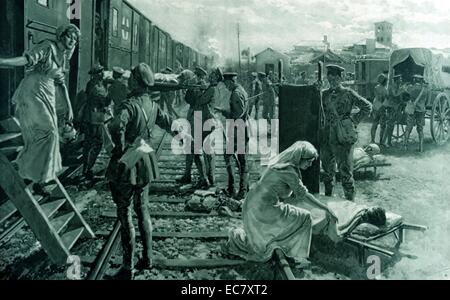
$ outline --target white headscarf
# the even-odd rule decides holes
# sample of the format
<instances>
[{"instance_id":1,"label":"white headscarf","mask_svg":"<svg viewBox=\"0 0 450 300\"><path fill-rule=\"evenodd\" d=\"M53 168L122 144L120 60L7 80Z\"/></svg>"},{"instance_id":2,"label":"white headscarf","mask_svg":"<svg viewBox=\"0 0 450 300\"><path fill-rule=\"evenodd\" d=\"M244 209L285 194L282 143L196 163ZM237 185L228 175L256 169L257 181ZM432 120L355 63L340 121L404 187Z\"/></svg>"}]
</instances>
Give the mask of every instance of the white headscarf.
<instances>
[{"instance_id":1,"label":"white headscarf","mask_svg":"<svg viewBox=\"0 0 450 300\"><path fill-rule=\"evenodd\" d=\"M319 157L318 152L314 146L310 143L305 141L298 141L291 146L287 149L275 157L271 159L268 166L272 169L284 169L291 166L295 168L299 168L301 160L307 160L316 159Z\"/></svg>"}]
</instances>

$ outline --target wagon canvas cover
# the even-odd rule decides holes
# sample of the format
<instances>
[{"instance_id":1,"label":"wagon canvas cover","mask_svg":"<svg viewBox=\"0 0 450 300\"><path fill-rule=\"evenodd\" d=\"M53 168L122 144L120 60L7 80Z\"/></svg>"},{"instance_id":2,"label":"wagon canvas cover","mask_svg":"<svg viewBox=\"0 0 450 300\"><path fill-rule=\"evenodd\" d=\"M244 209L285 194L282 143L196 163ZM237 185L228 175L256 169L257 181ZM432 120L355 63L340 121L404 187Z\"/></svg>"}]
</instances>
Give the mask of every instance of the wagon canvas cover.
<instances>
[{"instance_id":1,"label":"wagon canvas cover","mask_svg":"<svg viewBox=\"0 0 450 300\"><path fill-rule=\"evenodd\" d=\"M406 48L393 51L390 60L390 76L392 76L394 67L405 61L410 57L412 58L417 65L424 67L424 73L423 75L426 82L438 88L450 88L450 73L444 71L442 67L450 68L450 58L445 56L440 52L424 48Z\"/></svg>"}]
</instances>

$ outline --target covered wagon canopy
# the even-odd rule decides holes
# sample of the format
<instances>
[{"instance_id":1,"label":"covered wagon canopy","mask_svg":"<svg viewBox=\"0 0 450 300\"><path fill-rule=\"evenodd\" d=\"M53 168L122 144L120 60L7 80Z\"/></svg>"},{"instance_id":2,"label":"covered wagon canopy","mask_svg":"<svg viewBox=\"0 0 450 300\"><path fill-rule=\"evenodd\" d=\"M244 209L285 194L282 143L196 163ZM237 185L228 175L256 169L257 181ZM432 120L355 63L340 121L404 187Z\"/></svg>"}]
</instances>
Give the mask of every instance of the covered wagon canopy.
<instances>
[{"instance_id":1,"label":"covered wagon canopy","mask_svg":"<svg viewBox=\"0 0 450 300\"><path fill-rule=\"evenodd\" d=\"M416 74L423 75L426 82L437 88L450 88L450 58L441 53L440 52L425 48L405 48L393 51L390 58L390 65L389 79L390 83L394 75L402 75L404 81L412 81L412 76Z\"/></svg>"}]
</instances>

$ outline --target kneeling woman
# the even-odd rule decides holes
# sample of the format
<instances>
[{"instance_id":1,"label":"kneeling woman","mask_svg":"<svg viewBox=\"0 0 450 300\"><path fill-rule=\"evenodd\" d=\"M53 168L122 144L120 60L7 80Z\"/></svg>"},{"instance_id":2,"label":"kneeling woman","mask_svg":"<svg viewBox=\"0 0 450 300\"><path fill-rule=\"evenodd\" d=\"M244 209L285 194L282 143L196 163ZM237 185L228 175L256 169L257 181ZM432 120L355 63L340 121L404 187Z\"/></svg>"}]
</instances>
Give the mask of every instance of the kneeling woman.
<instances>
[{"instance_id":1,"label":"kneeling woman","mask_svg":"<svg viewBox=\"0 0 450 300\"><path fill-rule=\"evenodd\" d=\"M337 223L337 218L329 208L314 197L302 183L300 170L307 170L318 157L318 152L311 143L299 141L273 159L260 180L249 192L243 206L243 216L244 228L232 231L226 248L229 253L253 261L264 262L270 260L275 249L281 249L286 256L297 260L301 260L309 256L312 233L312 221L310 212L284 202L295 197L295 201L307 201L316 207L325 210L332 220Z\"/></svg>"}]
</instances>

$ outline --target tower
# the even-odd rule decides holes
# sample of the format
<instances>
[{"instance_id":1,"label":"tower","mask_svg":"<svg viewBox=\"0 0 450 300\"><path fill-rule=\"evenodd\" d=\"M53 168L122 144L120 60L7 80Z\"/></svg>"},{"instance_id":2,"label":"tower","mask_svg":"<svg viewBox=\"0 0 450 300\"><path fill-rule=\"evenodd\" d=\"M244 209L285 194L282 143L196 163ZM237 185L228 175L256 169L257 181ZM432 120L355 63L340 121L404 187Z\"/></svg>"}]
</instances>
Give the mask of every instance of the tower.
<instances>
[{"instance_id":1,"label":"tower","mask_svg":"<svg viewBox=\"0 0 450 300\"><path fill-rule=\"evenodd\" d=\"M379 43L389 47L392 47L392 40L393 24L392 24L388 22L385 21L381 22L375 23L375 41Z\"/></svg>"}]
</instances>

